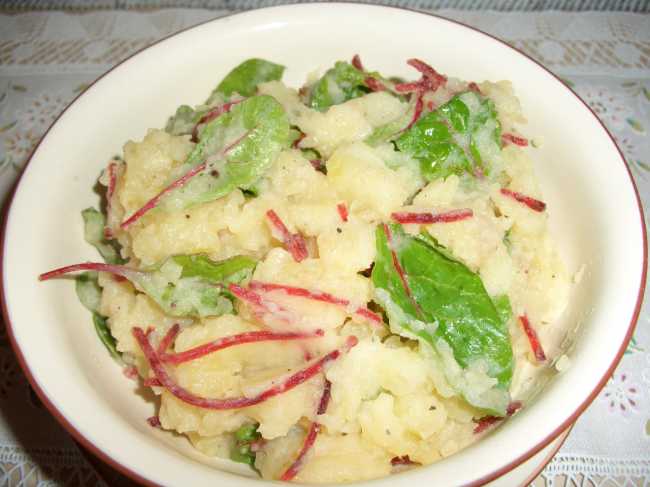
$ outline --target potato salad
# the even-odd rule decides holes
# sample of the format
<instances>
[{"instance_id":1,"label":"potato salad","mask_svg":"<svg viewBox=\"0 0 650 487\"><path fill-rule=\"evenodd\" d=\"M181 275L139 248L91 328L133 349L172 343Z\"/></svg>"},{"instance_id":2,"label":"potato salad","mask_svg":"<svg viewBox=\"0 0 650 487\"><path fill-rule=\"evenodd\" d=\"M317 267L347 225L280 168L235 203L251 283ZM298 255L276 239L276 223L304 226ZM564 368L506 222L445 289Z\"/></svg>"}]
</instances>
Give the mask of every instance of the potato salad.
<instances>
[{"instance_id":1,"label":"potato salad","mask_svg":"<svg viewBox=\"0 0 650 487\"><path fill-rule=\"evenodd\" d=\"M126 373L156 394L156 415L146 419L152 427L183 435L203 454L244 463L264 479L313 483L347 482L375 478L437 462L480 439L527 404L520 374L548 369L555 358L544 341L566 306L571 282L547 230L547 210L528 154L536 148L520 131L526 122L510 82L464 81L442 74L422 59L407 59L413 77L402 79L367 69L357 55L350 61L340 61L296 89L282 83L285 66L263 59L248 59L230 71L200 106L181 105L163 127L150 129L143 139L125 143L122 154L109 160L98 180L103 198L96 208L82 210L85 240L98 250L98 261L69 265L40 275L41 281L73 274L80 303L90 310L98 337ZM79 326L87 326L88 318L80 315Z\"/></svg>"}]
</instances>

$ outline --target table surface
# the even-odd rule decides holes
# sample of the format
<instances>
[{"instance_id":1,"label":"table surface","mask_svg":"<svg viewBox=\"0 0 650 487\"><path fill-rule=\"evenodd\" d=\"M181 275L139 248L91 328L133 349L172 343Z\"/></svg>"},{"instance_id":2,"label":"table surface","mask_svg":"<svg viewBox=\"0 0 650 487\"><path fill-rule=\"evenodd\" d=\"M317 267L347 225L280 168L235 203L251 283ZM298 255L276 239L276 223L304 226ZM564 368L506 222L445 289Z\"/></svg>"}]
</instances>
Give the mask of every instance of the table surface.
<instances>
[{"instance_id":1,"label":"table surface","mask_svg":"<svg viewBox=\"0 0 650 487\"><path fill-rule=\"evenodd\" d=\"M31 149L64 107L97 77L125 57L160 38L197 23L253 6L281 3L275 0L223 0L211 3L206 0L160 0L154 4L140 0L96 0L90 5L77 0L27 1L5 1L0 8L0 199L4 196L22 168ZM499 37L532 56L564 79L591 106L615 137L637 182L645 209L649 209L650 197L650 16L632 11L650 11L648 0L624 0L609 2L594 0L440 0L429 3L415 0L383 0L388 3L420 8L424 5L454 7L429 11L473 25ZM537 485L614 486L650 486L650 312L645 304L635 334L618 369L599 396L577 422L566 443L533 484ZM17 486L102 485L100 480L71 439L41 405L22 374L9 345L4 327L0 322L0 485ZM607 9L587 12L575 9Z\"/></svg>"}]
</instances>

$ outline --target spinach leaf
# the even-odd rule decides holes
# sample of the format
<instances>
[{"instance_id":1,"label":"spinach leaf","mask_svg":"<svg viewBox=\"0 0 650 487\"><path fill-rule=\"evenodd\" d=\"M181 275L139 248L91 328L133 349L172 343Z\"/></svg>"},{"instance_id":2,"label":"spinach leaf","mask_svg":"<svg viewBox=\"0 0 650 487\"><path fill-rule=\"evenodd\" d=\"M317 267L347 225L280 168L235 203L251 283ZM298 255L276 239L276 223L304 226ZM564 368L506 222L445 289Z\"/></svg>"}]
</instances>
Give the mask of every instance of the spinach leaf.
<instances>
[{"instance_id":1,"label":"spinach leaf","mask_svg":"<svg viewBox=\"0 0 650 487\"><path fill-rule=\"evenodd\" d=\"M469 91L455 96L447 103L423 116L408 130L401 135L396 141L397 148L419 160L423 177L429 181L439 178L444 178L452 174L461 175L465 173L474 174L479 171L486 175L490 173L493 160L500 156L500 125L498 121L494 104L491 100L474 92Z\"/></svg>"},{"instance_id":2,"label":"spinach leaf","mask_svg":"<svg viewBox=\"0 0 650 487\"><path fill-rule=\"evenodd\" d=\"M101 301L101 295L102 291L97 281L97 272L87 272L77 276L75 280L75 289L78 297L81 302L92 314L94 327L99 338L114 359L121 360L121 354L116 347L116 341L110 332L107 322L107 318L103 316L99 313L99 308Z\"/></svg>"},{"instance_id":3,"label":"spinach leaf","mask_svg":"<svg viewBox=\"0 0 650 487\"><path fill-rule=\"evenodd\" d=\"M230 459L236 462L247 464L254 468L254 464L256 457L256 453L252 451L251 444L255 441L261 438L261 434L257 430L260 424L257 423L253 424L245 424L235 431L234 435L236 443L231 451Z\"/></svg>"},{"instance_id":4,"label":"spinach leaf","mask_svg":"<svg viewBox=\"0 0 650 487\"><path fill-rule=\"evenodd\" d=\"M184 135L191 134L194 127L208 110L207 106L195 109L187 105L180 105L176 112L168 121L164 130L172 135Z\"/></svg>"},{"instance_id":5,"label":"spinach leaf","mask_svg":"<svg viewBox=\"0 0 650 487\"><path fill-rule=\"evenodd\" d=\"M167 259L149 270L144 271L125 269L122 274L160 306L164 312L172 316L187 317L219 316L233 311L231 296L228 290L228 284L249 280L256 264L254 260L244 256L237 256L218 262L213 261L204 255L178 255Z\"/></svg>"},{"instance_id":6,"label":"spinach leaf","mask_svg":"<svg viewBox=\"0 0 650 487\"><path fill-rule=\"evenodd\" d=\"M94 246L99 252L106 263L113 264L122 264L124 261L120 255L120 246L117 241L106 239L104 232L105 224L105 216L100 212L93 208L88 208L82 211L82 217L84 221L84 237L86 242Z\"/></svg>"},{"instance_id":7,"label":"spinach leaf","mask_svg":"<svg viewBox=\"0 0 650 487\"><path fill-rule=\"evenodd\" d=\"M228 97L235 93L245 97L255 95L258 84L271 81L281 80L285 67L262 59L253 58L245 61L230 71L217 87L214 92L220 93Z\"/></svg>"},{"instance_id":8,"label":"spinach leaf","mask_svg":"<svg viewBox=\"0 0 650 487\"><path fill-rule=\"evenodd\" d=\"M463 264L452 259L444 250L438 249L432 240L410 236L403 231L400 225L379 225L376 234L377 257L371 275L374 288L374 299L386 310L391 328L395 333L412 338L416 338L430 346L439 358L448 381L471 405L504 416L509 400L508 388L512 377L513 359L508 329L485 289L480 278ZM477 386L471 372L486 374L493 382ZM408 292L393 259L393 252L408 285Z\"/></svg>"},{"instance_id":9,"label":"spinach leaf","mask_svg":"<svg viewBox=\"0 0 650 487\"><path fill-rule=\"evenodd\" d=\"M174 179L186 174L205 163L205 167L182 186L171 191L166 195L162 203L166 208L177 209L214 200L224 196L237 188L250 189L270 166L280 152L290 146L290 125L284 109L273 97L262 95L249 98L233 107L231 111L206 124L199 137L199 141L189 155L185 163L175 175Z\"/></svg>"},{"instance_id":10,"label":"spinach leaf","mask_svg":"<svg viewBox=\"0 0 650 487\"><path fill-rule=\"evenodd\" d=\"M114 359L121 361L121 354L116 347L116 341L111 333L107 323L107 318L94 311L93 314L93 321L96 332L101 341Z\"/></svg>"},{"instance_id":11,"label":"spinach leaf","mask_svg":"<svg viewBox=\"0 0 650 487\"><path fill-rule=\"evenodd\" d=\"M349 63L340 61L335 63L334 67L328 70L310 89L308 105L316 110L323 111L334 105L362 96L370 91L365 84L364 81L368 75L354 67Z\"/></svg>"},{"instance_id":12,"label":"spinach leaf","mask_svg":"<svg viewBox=\"0 0 650 487\"><path fill-rule=\"evenodd\" d=\"M193 129L200 119L214 107L228 101L235 92L244 97L255 95L258 84L281 79L285 67L262 59L249 59L236 67L229 73L213 91L208 99L204 103L193 108L187 105L180 105L176 112L167 122L165 131L173 135L184 135L191 134Z\"/></svg>"},{"instance_id":13,"label":"spinach leaf","mask_svg":"<svg viewBox=\"0 0 650 487\"><path fill-rule=\"evenodd\" d=\"M496 309L503 323L507 324L512 316L512 309L511 304L509 298L507 294L502 294L493 298L493 302Z\"/></svg>"}]
</instances>

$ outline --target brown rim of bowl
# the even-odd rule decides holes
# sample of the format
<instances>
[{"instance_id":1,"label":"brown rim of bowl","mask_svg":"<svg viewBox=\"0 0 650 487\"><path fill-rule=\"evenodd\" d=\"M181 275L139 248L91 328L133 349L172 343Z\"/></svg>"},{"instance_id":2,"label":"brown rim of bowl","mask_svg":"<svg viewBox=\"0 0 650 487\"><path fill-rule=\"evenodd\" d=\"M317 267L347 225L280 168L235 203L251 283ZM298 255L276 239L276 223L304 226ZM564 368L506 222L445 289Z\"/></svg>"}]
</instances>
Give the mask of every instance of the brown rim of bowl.
<instances>
[{"instance_id":1,"label":"brown rim of bowl","mask_svg":"<svg viewBox=\"0 0 650 487\"><path fill-rule=\"evenodd\" d=\"M595 112L561 78L530 56L497 37L462 22L440 16L432 13L419 11L411 8L379 5L370 5L357 1L347 1L310 3L310 5L325 6L334 8L338 5L359 5L372 8L398 10L425 15L469 29L496 41L531 61L558 81L587 109L598 122L616 149L626 170L636 197L643 239L643 268L635 308L625 337L608 369L593 390L574 412L539 443L509 463L493 472L467 484L463 487L479 487L501 476L525 462L546 446L572 425L597 396L618 365L632 336L640 313L646 285L648 261L648 242L643 209L638 189L623 155L614 138ZM158 485L118 462L85 438L59 411L52 403L33 376L15 339L11 322L8 314L4 288L4 258L6 239L7 218L13 202L14 195L20 184L25 169L52 128L66 111L89 89L117 68L145 50L166 40L196 27L247 12L243 11L213 18L171 34L137 51L118 63L96 79L88 88L75 97L72 101L57 117L43 135L31 153L5 204L1 233L0 262L0 296L3 315L10 342L20 365L32 387L47 409L73 437L93 454L113 468L143 485L152 486ZM270 10L289 7L287 4L254 10Z\"/></svg>"}]
</instances>

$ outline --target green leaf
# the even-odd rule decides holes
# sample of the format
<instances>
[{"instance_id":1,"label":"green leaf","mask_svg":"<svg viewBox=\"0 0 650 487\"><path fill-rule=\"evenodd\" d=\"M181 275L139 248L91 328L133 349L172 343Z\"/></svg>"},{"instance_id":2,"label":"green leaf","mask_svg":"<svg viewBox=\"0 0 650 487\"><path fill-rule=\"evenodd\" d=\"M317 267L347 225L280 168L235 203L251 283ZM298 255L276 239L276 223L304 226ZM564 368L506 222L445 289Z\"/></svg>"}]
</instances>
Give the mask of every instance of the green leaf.
<instances>
[{"instance_id":1,"label":"green leaf","mask_svg":"<svg viewBox=\"0 0 650 487\"><path fill-rule=\"evenodd\" d=\"M120 244L115 240L107 240L104 233L105 223L105 216L100 212L93 208L88 208L82 211L82 217L84 221L84 237L86 242L94 246L98 251L106 263L113 264L120 264L124 262L120 254Z\"/></svg>"},{"instance_id":2,"label":"green leaf","mask_svg":"<svg viewBox=\"0 0 650 487\"><path fill-rule=\"evenodd\" d=\"M187 181L185 185L170 192L161 205L173 210L215 200L226 195L237 188L247 189L254 185L271 165L279 153L290 145L290 125L284 109L273 97L262 95L249 98L233 107L231 111L206 124L199 137L199 141L173 179L180 177L205 162L206 168Z\"/></svg>"},{"instance_id":3,"label":"green leaf","mask_svg":"<svg viewBox=\"0 0 650 487\"><path fill-rule=\"evenodd\" d=\"M378 227L376 233L377 256L371 277L374 287L374 298L386 311L392 331L406 337L419 339L433 350L450 384L472 405L498 415L505 415L509 397L508 390L512 376L513 358L508 329L494 304L487 293L479 276L471 271L463 264L450 258L449 254L435 245L435 241L406 234L400 225L387 225L391 236L390 244L383 226ZM467 372L480 372L494 381L490 387L477 391ZM392 248L405 274L411 294L408 294L394 263ZM506 306L500 304L502 312Z\"/></svg>"},{"instance_id":4,"label":"green leaf","mask_svg":"<svg viewBox=\"0 0 650 487\"><path fill-rule=\"evenodd\" d=\"M94 311L93 314L93 321L96 332L99 338L114 359L121 360L121 354L116 347L116 341L111 333L107 323L107 318Z\"/></svg>"},{"instance_id":5,"label":"green leaf","mask_svg":"<svg viewBox=\"0 0 650 487\"><path fill-rule=\"evenodd\" d=\"M257 439L261 438L261 434L257 430L259 426L258 422L253 424L245 424L235 431L234 435L236 443L231 451L230 459L234 461L247 464L254 468L254 466L256 455L251 449L251 443Z\"/></svg>"},{"instance_id":6,"label":"green leaf","mask_svg":"<svg viewBox=\"0 0 650 487\"><path fill-rule=\"evenodd\" d=\"M234 283L239 284L250 279L257 262L245 256L237 256L218 262L213 261L204 255L179 255L170 258L147 271L137 271L131 270L125 273L126 277L160 306L167 315L182 317L193 317L216 316L232 312L233 308L227 284Z\"/></svg>"},{"instance_id":7,"label":"green leaf","mask_svg":"<svg viewBox=\"0 0 650 487\"><path fill-rule=\"evenodd\" d=\"M191 134L194 127L199 121L203 115L207 112L207 108L199 110L196 110L187 105L180 105L175 114L169 119L165 128L165 131L173 135L182 135Z\"/></svg>"},{"instance_id":8,"label":"green leaf","mask_svg":"<svg viewBox=\"0 0 650 487\"><path fill-rule=\"evenodd\" d=\"M259 426L258 422L251 424L246 424L242 426L237 430L235 432L234 436L238 442L250 442L254 440L258 439L262 436L257 430Z\"/></svg>"},{"instance_id":9,"label":"green leaf","mask_svg":"<svg viewBox=\"0 0 650 487\"><path fill-rule=\"evenodd\" d=\"M511 304L509 298L507 294L501 294L493 298L493 303L503 323L508 323L513 315Z\"/></svg>"},{"instance_id":10,"label":"green leaf","mask_svg":"<svg viewBox=\"0 0 650 487\"><path fill-rule=\"evenodd\" d=\"M86 272L76 276L75 281L75 288L77 296L83 305L91 312L98 312L101 301L102 290L98 283L96 272Z\"/></svg>"},{"instance_id":11,"label":"green leaf","mask_svg":"<svg viewBox=\"0 0 650 487\"><path fill-rule=\"evenodd\" d=\"M249 59L236 67L225 77L217 87L215 91L228 97L235 93L245 97L255 95L258 84L271 81L281 80L285 67L262 59Z\"/></svg>"},{"instance_id":12,"label":"green leaf","mask_svg":"<svg viewBox=\"0 0 650 487\"><path fill-rule=\"evenodd\" d=\"M458 95L437 109L423 116L408 130L403 133L396 141L396 145L399 150L411 155L419 161L423 177L429 181L439 178L445 178L452 174L461 175L465 173L472 175L479 169L485 175L490 174L492 165L500 155L500 137L501 132L494 104L491 100L469 91Z\"/></svg>"},{"instance_id":13,"label":"green leaf","mask_svg":"<svg viewBox=\"0 0 650 487\"><path fill-rule=\"evenodd\" d=\"M354 67L349 63L340 61L335 63L334 67L330 69L311 87L308 104L310 107L320 111L324 111L334 105L362 96L370 91L366 86L364 81L368 75Z\"/></svg>"}]
</instances>

